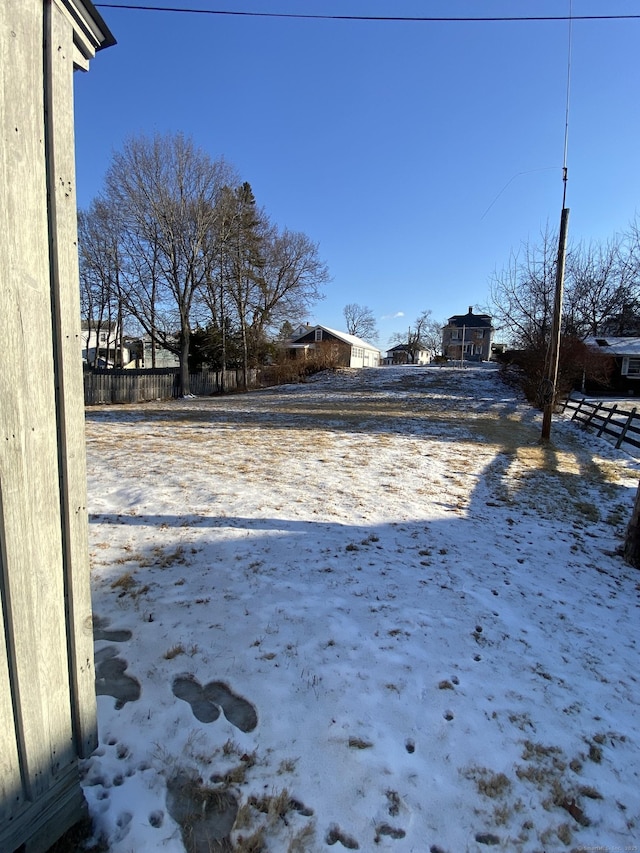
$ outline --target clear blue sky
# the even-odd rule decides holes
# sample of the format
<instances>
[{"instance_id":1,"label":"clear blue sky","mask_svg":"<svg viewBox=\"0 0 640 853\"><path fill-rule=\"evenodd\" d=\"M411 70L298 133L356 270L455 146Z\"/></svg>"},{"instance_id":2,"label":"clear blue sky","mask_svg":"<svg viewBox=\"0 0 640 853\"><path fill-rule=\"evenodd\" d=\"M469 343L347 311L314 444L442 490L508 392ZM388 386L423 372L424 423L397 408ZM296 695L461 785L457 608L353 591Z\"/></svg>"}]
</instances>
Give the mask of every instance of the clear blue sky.
<instances>
[{"instance_id":1,"label":"clear blue sky","mask_svg":"<svg viewBox=\"0 0 640 853\"><path fill-rule=\"evenodd\" d=\"M95 56L88 74L75 74L78 204L85 208L99 191L113 152L131 135L182 131L215 158L222 156L252 185L257 201L278 225L306 233L318 246L333 278L309 320L343 330L343 307L352 302L370 307L378 320L382 349L393 332L404 330L422 310L430 309L437 321L487 303L489 278L525 240L536 241L547 222L557 228L561 212L569 22L405 22L317 20L147 12L105 8L95 4L119 43ZM572 22L567 205L571 210L569 232L571 240L604 240L627 227L640 208L640 20ZM129 0L133 3L248 12L386 16L492 16L640 14L640 0L385 0Z\"/></svg>"}]
</instances>

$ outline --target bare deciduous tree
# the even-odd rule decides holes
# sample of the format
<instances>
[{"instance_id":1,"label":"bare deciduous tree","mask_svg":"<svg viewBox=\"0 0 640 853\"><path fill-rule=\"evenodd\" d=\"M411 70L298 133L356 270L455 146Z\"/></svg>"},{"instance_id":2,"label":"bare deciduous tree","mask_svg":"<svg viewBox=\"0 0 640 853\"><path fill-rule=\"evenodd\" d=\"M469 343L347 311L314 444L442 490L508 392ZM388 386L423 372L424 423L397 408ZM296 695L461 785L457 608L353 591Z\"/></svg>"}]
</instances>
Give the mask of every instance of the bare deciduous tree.
<instances>
[{"instance_id":1,"label":"bare deciduous tree","mask_svg":"<svg viewBox=\"0 0 640 853\"><path fill-rule=\"evenodd\" d=\"M195 297L205 280L206 264L204 255L218 212L217 204L223 187L232 183L233 175L229 166L222 160L213 161L188 138L178 134L134 137L126 142L121 152L115 154L106 178L106 201L117 212L127 259L129 304L137 319L146 332L179 355L180 385L183 396L189 393L188 357ZM158 325L158 318L165 314L164 328Z\"/></svg>"},{"instance_id":2,"label":"bare deciduous tree","mask_svg":"<svg viewBox=\"0 0 640 853\"><path fill-rule=\"evenodd\" d=\"M306 234L286 229L280 230L275 226L270 226L265 233L263 247L265 261L256 295L257 299L253 307L252 331L257 344L268 334L275 333L285 320L302 321L313 304L324 297L320 287L330 280L328 267L319 257L318 247Z\"/></svg>"},{"instance_id":3,"label":"bare deciduous tree","mask_svg":"<svg viewBox=\"0 0 640 853\"><path fill-rule=\"evenodd\" d=\"M616 237L603 244L594 242L577 247L568 258L566 296L563 314L563 332L582 338L591 335L602 334L605 329L611 334L625 335L625 326L631 316L638 312L638 298L633 268L626 257L624 238Z\"/></svg>"},{"instance_id":4,"label":"bare deciduous tree","mask_svg":"<svg viewBox=\"0 0 640 853\"><path fill-rule=\"evenodd\" d=\"M347 333L353 335L369 342L376 342L379 336L375 318L372 310L366 306L353 303L348 303L343 310L343 315L345 319Z\"/></svg>"},{"instance_id":5,"label":"bare deciduous tree","mask_svg":"<svg viewBox=\"0 0 640 853\"><path fill-rule=\"evenodd\" d=\"M78 212L78 234L81 310L87 333L87 362L97 367L100 359L101 341L105 343L105 366L112 366L122 362L123 343L122 339L124 317L122 283L122 268L117 227L107 205L95 200L89 210ZM90 344L95 339L93 358L89 352ZM113 363L109 360L113 350Z\"/></svg>"},{"instance_id":6,"label":"bare deciduous tree","mask_svg":"<svg viewBox=\"0 0 640 853\"><path fill-rule=\"evenodd\" d=\"M442 354L442 328L446 325L445 321L438 321L434 320L430 317L431 312L425 312L429 315L425 321L421 333L421 340L424 346L423 348L429 351L430 356L432 359Z\"/></svg>"},{"instance_id":7,"label":"bare deciduous tree","mask_svg":"<svg viewBox=\"0 0 640 853\"><path fill-rule=\"evenodd\" d=\"M522 246L520 251L512 254L506 267L493 275L490 285L491 310L494 326L498 327L517 349L544 349L548 342L552 323L555 286L555 271L557 259L557 237L548 227L542 234L539 245L527 243Z\"/></svg>"},{"instance_id":8,"label":"bare deciduous tree","mask_svg":"<svg viewBox=\"0 0 640 853\"><path fill-rule=\"evenodd\" d=\"M232 341L235 361L243 365L245 381L250 363L258 363L261 352L266 351L267 335L286 319L298 319L321 294L320 286L329 279L327 267L319 258L317 248L306 235L286 230L280 232L257 207L250 184L239 183L232 169L222 160L215 161L181 134L132 137L114 157L107 174L100 206L108 215L103 223L93 210L91 224L96 224L100 238L108 238L106 222L117 237L119 298L154 344L159 344L179 357L181 394L189 394L189 358L192 329L198 329L198 360L221 362L223 372L227 362L227 343ZM110 274L109 264L95 265L102 275Z\"/></svg>"},{"instance_id":9,"label":"bare deciduous tree","mask_svg":"<svg viewBox=\"0 0 640 853\"><path fill-rule=\"evenodd\" d=\"M264 211L256 209L246 194L243 202L231 188L224 192L216 239L217 250L212 253L213 262L204 295L217 327L224 330L231 324L240 331L246 358L245 365L258 363L270 332L275 334L285 321L302 318L312 304L322 298L321 285L330 280L326 264L320 260L317 246L305 234L285 229L281 231L270 223ZM223 330L223 352L225 347Z\"/></svg>"},{"instance_id":10,"label":"bare deciduous tree","mask_svg":"<svg viewBox=\"0 0 640 853\"><path fill-rule=\"evenodd\" d=\"M421 350L429 350L432 357L438 352L441 344L441 325L432 319L432 310L424 310L416 319L413 325L405 332L397 332L392 335L389 343L402 346L408 357L410 363L415 364Z\"/></svg>"},{"instance_id":11,"label":"bare deciduous tree","mask_svg":"<svg viewBox=\"0 0 640 853\"><path fill-rule=\"evenodd\" d=\"M624 335L637 330L640 310L640 249L637 227L633 222L627 234L615 237L604 243L592 242L588 244L569 245L567 249L561 329L563 334L583 339L589 336L608 334ZM506 267L494 274L490 286L491 312L494 322L513 346L520 349L545 349L548 344L553 315L557 257L557 235L547 227L541 234L539 243L524 243L519 252L512 254Z\"/></svg>"}]
</instances>

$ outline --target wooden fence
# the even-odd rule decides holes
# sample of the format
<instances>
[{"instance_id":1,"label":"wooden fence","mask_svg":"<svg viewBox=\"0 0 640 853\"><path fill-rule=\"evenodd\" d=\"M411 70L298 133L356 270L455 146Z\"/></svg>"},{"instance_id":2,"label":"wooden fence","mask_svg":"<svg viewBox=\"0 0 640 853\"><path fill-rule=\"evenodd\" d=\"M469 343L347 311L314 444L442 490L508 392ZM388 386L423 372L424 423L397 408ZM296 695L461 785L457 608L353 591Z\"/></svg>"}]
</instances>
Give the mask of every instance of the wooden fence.
<instances>
[{"instance_id":1,"label":"wooden fence","mask_svg":"<svg viewBox=\"0 0 640 853\"><path fill-rule=\"evenodd\" d=\"M562 406L561 412L573 411L571 420L580 423L583 428L594 430L598 436L606 435L614 439L616 448L620 448L624 442L636 448L640 448L640 417L635 406L630 410L620 409L616 403L606 404L602 402L592 402L583 398L579 400L568 398Z\"/></svg>"},{"instance_id":2,"label":"wooden fence","mask_svg":"<svg viewBox=\"0 0 640 853\"><path fill-rule=\"evenodd\" d=\"M179 375L175 369L158 369L154 370L108 370L84 373L84 395L85 405L136 403L161 399L175 398L179 396ZM190 375L190 390L193 395L204 396L219 393L222 389L223 371L203 371ZM224 372L224 390L232 391L242 388L242 370L228 370ZM257 382L257 370L249 370L248 387L255 387Z\"/></svg>"}]
</instances>

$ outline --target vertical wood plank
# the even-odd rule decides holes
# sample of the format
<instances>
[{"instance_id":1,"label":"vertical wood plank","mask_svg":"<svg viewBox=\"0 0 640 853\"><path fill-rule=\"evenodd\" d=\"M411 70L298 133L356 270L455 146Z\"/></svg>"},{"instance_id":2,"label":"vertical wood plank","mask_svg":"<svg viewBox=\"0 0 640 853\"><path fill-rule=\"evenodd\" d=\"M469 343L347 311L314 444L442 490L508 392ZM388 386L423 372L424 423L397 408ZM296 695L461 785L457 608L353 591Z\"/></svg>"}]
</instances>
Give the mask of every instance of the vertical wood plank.
<instances>
[{"instance_id":1,"label":"vertical wood plank","mask_svg":"<svg viewBox=\"0 0 640 853\"><path fill-rule=\"evenodd\" d=\"M13 705L13 725L0 733L2 752L5 739L18 742L22 785L26 799L35 799L51 786L53 777L73 760L68 685L58 486L58 469L50 303L47 201L44 159L43 48L43 0L14 0L1 4L3 129L0 135L0 172L3 189L3 204L0 208L0 333L3 343L0 365L0 479L2 483L5 627Z\"/></svg>"},{"instance_id":2,"label":"vertical wood plank","mask_svg":"<svg viewBox=\"0 0 640 853\"><path fill-rule=\"evenodd\" d=\"M50 9L45 57L48 85L46 95L46 142L49 194L49 218L54 367L55 371L63 561L72 715L76 748L79 755L86 756L97 746L97 730L89 565L84 416L84 398L81 357L81 339L75 178L73 80L73 31L69 21L55 3Z\"/></svg>"},{"instance_id":3,"label":"vertical wood plank","mask_svg":"<svg viewBox=\"0 0 640 853\"><path fill-rule=\"evenodd\" d=\"M13 709L13 657L11 651L11 625L7 581L7 556L5 527L1 496L3 479L8 475L2 460L4 447L9 439L2 414L5 396L4 381L9 367L6 353L0 350L0 582L0 603L2 607L2 619L0 628L0 822L5 822L20 809L24 797L18 746L19 735ZM0 40L1 98L4 106L0 142L0 186L7 187L12 161L12 145L14 136L20 132L15 109L9 101L19 93L13 91L13 76L11 72L29 50L30 42L25 33L31 23L30 10L26 7L11 14L5 4L0 4ZM9 210L9 200L0 207L0 281L4 282L13 258L6 221ZM3 323L5 301L4 286L0 294L0 334L6 335Z\"/></svg>"},{"instance_id":4,"label":"vertical wood plank","mask_svg":"<svg viewBox=\"0 0 640 853\"><path fill-rule=\"evenodd\" d=\"M14 662L12 658L10 636L11 629L10 606L7 583L7 562L5 550L4 518L2 500L2 483L0 479L0 597L2 642L0 642L0 825L11 818L21 807L24 801L24 791L21 776L19 749L20 734L16 729L13 703L15 698L12 687L13 680Z\"/></svg>"}]
</instances>

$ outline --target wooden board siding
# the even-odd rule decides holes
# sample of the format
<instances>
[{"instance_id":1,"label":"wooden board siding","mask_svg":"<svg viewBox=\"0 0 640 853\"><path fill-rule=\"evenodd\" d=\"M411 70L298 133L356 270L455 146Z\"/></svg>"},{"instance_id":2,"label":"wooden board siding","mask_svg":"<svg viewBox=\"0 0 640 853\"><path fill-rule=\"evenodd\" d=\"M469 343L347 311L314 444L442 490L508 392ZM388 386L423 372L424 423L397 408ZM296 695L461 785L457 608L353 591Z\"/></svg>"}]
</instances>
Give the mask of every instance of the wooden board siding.
<instances>
[{"instance_id":1,"label":"wooden board siding","mask_svg":"<svg viewBox=\"0 0 640 853\"><path fill-rule=\"evenodd\" d=\"M76 759L92 750L97 740L88 564L82 377L79 361L79 317L74 174L73 85L74 29L77 22L59 0L6 0L0 4L0 66L2 70L2 110L0 114L0 183L3 195L0 211L0 410L0 704L0 851L34 853L46 849L82 814L83 800Z\"/></svg>"},{"instance_id":2,"label":"wooden board siding","mask_svg":"<svg viewBox=\"0 0 640 853\"><path fill-rule=\"evenodd\" d=\"M49 82L47 114L61 117L54 125L47 126L47 174L49 190L49 219L54 360L63 546L63 561L73 732L77 754L85 757L97 746L91 598L89 577L87 499L82 367L78 355L81 338L79 273L78 269L73 110L73 31L66 18L54 5L50 19L50 49L46 53L49 65L46 76Z\"/></svg>"},{"instance_id":3,"label":"wooden board siding","mask_svg":"<svg viewBox=\"0 0 640 853\"><path fill-rule=\"evenodd\" d=\"M0 217L0 230L7 241L7 252L2 251L2 310L0 314L0 335L3 342L2 367L0 371L0 435L3 443L0 470L4 564L3 591L5 642L14 705L12 718L0 721L0 751L17 749L21 775L10 782L12 790L22 785L8 813L13 818L24 802L37 799L48 789L57 770L73 761L67 666L58 475L58 457L53 364L46 177L45 170L42 27L32 23L44 16L41 0L27 0L19 12L17 3L3 4L3 31L13 34L2 42L8 53L1 58L5 83L12 96L4 95L6 130L3 134L2 166L5 200Z\"/></svg>"}]
</instances>

